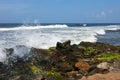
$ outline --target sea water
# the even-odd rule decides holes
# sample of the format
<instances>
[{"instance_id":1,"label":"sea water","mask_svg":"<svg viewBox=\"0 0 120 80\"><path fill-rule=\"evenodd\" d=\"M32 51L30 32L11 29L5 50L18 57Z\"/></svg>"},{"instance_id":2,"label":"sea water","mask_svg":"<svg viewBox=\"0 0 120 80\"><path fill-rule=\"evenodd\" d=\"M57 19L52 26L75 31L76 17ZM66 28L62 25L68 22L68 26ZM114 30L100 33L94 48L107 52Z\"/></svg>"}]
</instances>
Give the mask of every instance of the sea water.
<instances>
[{"instance_id":1,"label":"sea water","mask_svg":"<svg viewBox=\"0 0 120 80\"><path fill-rule=\"evenodd\" d=\"M115 45L120 45L120 24L76 24L68 23L70 24L64 23L65 24L60 23L62 24L26 24L28 25L20 24L0 24L0 62L2 62L6 60L6 53L5 55L4 49L9 48L14 48L14 54L21 56L21 57L25 55L24 54L28 53L31 47L47 49L48 48L56 45L57 42L63 42L67 40L71 40L72 43L70 44L78 44L83 41L88 42L100 42L107 43ZM23 48L18 47L16 47L20 45L23 45L27 47L21 47Z\"/></svg>"}]
</instances>

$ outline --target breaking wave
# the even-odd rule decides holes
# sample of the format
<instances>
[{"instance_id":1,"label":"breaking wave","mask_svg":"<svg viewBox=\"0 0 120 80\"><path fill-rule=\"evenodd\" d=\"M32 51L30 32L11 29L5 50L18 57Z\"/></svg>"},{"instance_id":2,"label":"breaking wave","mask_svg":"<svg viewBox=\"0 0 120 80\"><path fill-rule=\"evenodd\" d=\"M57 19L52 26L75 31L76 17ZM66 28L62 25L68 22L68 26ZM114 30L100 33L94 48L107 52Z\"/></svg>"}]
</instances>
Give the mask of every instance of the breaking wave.
<instances>
[{"instance_id":1,"label":"breaking wave","mask_svg":"<svg viewBox=\"0 0 120 80\"><path fill-rule=\"evenodd\" d=\"M31 30L35 29L48 28L67 28L69 26L65 25L53 25L41 26L40 25L34 26L28 26L22 25L24 26L10 28L0 28L0 31L5 31L18 30Z\"/></svg>"},{"instance_id":2,"label":"breaking wave","mask_svg":"<svg viewBox=\"0 0 120 80\"><path fill-rule=\"evenodd\" d=\"M42 26L44 25L30 26L24 26L24 25L19 27L5 28L0 28L0 62L2 62L6 60L6 55L4 51L5 48L14 48L14 55L16 55L20 57L22 57L26 54L30 52L29 51L31 47L40 48L48 48L52 46L55 46L57 42L62 42L67 40L71 40L72 42L72 44L78 44L82 41L89 42L96 42L97 40L97 36L100 35L104 35L106 34L106 30L119 30L120 28L120 26L116 25L108 26L93 26L87 27L89 26L81 27L70 27L66 25L50 25ZM25 45L21 47L17 45Z\"/></svg>"}]
</instances>

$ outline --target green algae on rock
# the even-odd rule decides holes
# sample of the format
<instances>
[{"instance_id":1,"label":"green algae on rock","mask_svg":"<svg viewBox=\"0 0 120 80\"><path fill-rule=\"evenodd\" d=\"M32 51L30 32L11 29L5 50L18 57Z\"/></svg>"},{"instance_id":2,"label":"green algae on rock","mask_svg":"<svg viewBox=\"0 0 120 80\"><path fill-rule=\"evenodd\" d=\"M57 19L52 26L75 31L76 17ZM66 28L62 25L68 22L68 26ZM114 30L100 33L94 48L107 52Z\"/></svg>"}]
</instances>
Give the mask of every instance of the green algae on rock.
<instances>
[{"instance_id":1,"label":"green algae on rock","mask_svg":"<svg viewBox=\"0 0 120 80\"><path fill-rule=\"evenodd\" d=\"M51 48L47 49L31 48L30 52L24 57L20 58L16 56L13 57L17 60L15 62L13 58L12 60L12 57L8 57L8 64L0 63L0 75L1 79L7 79L5 80L12 79L14 80L18 76L23 79L23 78L26 80L34 80L39 78L39 75L41 79L42 78L49 80L57 80L74 79L78 80L79 79L84 75L88 76L93 74L98 73L109 72L109 68L108 70L101 69L103 68L99 68L96 66L106 61L106 63L114 64L114 67L115 66L119 66L119 64L115 64L114 63L116 61L120 62L120 47L102 43L97 42L95 43L85 42L81 42L81 43L77 45L75 44L71 45L71 41L69 40L64 42L63 43L59 42L53 47L49 47ZM8 49L6 49L8 56L12 56L14 49L12 48ZM114 69L111 70L116 70L113 66ZM117 70L119 70L118 68Z\"/></svg>"}]
</instances>

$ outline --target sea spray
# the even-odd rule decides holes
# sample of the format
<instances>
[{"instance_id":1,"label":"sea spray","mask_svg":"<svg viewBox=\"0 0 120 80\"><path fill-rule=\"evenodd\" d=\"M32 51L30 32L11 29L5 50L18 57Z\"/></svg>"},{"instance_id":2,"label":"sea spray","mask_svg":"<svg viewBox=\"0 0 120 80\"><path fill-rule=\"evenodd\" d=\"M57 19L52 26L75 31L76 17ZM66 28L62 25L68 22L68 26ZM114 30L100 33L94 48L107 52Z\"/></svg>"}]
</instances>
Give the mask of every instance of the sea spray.
<instances>
[{"instance_id":1,"label":"sea spray","mask_svg":"<svg viewBox=\"0 0 120 80\"><path fill-rule=\"evenodd\" d=\"M30 53L31 48L27 47L23 45L18 45L12 48L10 48L0 49L0 62L5 63L3 64L8 64L9 66L10 62L9 64L10 61L15 62L16 62L18 58L20 58L24 60L26 60L31 56Z\"/></svg>"},{"instance_id":2,"label":"sea spray","mask_svg":"<svg viewBox=\"0 0 120 80\"><path fill-rule=\"evenodd\" d=\"M5 48L14 48L14 52L13 54L18 56L20 57L24 57L22 56L29 53L26 53L30 51L24 47L25 48L20 48L18 49L17 45L23 45L28 47L29 48L33 47L38 48L44 48L48 49L50 47L55 46L57 42L62 42L67 40L71 40L72 42L72 44L78 44L82 41L89 42L94 42L98 41L97 35L105 35L107 30L116 30L120 29L120 26L116 25L108 26L84 26L86 27L78 26L71 26L60 24L56 24L54 25L23 25L15 27L4 28L0 28L0 53L1 57L0 60L1 62L6 61L6 53L4 52Z\"/></svg>"},{"instance_id":3,"label":"sea spray","mask_svg":"<svg viewBox=\"0 0 120 80\"><path fill-rule=\"evenodd\" d=\"M7 56L5 52L4 53L3 49L0 48L0 62L1 62L5 63Z\"/></svg>"}]
</instances>

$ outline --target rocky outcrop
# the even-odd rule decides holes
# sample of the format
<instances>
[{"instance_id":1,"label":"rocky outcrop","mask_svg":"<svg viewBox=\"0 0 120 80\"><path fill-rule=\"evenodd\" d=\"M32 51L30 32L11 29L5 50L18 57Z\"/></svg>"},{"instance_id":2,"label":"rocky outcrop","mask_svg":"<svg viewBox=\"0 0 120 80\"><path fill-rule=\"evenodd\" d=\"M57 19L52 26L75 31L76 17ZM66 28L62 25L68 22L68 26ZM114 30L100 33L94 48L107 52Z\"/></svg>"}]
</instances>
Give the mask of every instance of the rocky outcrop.
<instances>
[{"instance_id":1,"label":"rocky outcrop","mask_svg":"<svg viewBox=\"0 0 120 80\"><path fill-rule=\"evenodd\" d=\"M62 43L58 42L57 43L56 45L57 53L67 54L72 52L71 43L71 41L69 40L67 41Z\"/></svg>"},{"instance_id":2,"label":"rocky outcrop","mask_svg":"<svg viewBox=\"0 0 120 80\"><path fill-rule=\"evenodd\" d=\"M9 79L14 80L18 79L18 80L22 79L23 80L45 80L43 79L52 80L78 80L82 78L82 80L90 79L88 78L95 74L101 74L106 75L106 73L111 73L115 72L120 73L120 47L107 44L99 43L81 42L81 43L77 45L75 44L71 45L71 41L69 40L62 43L61 42L57 42L56 46L52 47L48 49L30 48L29 49L25 46L21 45L22 46L16 46L16 48L14 48L6 49L5 51L8 57L7 60L8 60L7 64L1 63L0 64L0 79L4 79L9 80ZM22 48L23 51L26 50L25 52L20 52ZM18 57L19 53L22 54L23 55L19 56ZM17 56L13 56L15 53L16 55ZM17 53L16 53L17 51L16 50L19 52ZM83 78L81 77L86 76Z\"/></svg>"}]
</instances>

